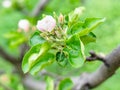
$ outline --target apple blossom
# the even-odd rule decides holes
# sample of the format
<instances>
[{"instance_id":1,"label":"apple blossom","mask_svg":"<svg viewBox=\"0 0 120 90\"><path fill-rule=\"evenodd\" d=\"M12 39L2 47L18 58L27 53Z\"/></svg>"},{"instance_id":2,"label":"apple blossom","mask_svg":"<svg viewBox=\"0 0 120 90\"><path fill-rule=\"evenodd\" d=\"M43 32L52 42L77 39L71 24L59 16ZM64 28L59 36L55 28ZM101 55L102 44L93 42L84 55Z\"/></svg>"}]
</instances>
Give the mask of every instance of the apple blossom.
<instances>
[{"instance_id":1,"label":"apple blossom","mask_svg":"<svg viewBox=\"0 0 120 90\"><path fill-rule=\"evenodd\" d=\"M10 0L5 0L2 2L2 6L6 8L12 7L11 6L12 4Z\"/></svg>"},{"instance_id":2,"label":"apple blossom","mask_svg":"<svg viewBox=\"0 0 120 90\"><path fill-rule=\"evenodd\" d=\"M46 32L44 31L50 32L54 29L56 25L56 21L52 16L48 15L46 17L45 15L45 19L44 17L41 21L40 19L37 23L37 26L36 26L38 30L42 31L40 32Z\"/></svg>"},{"instance_id":3,"label":"apple blossom","mask_svg":"<svg viewBox=\"0 0 120 90\"><path fill-rule=\"evenodd\" d=\"M18 26L20 30L21 29L25 31L26 32L29 30L30 26L30 24L28 20L26 19L22 19L18 22Z\"/></svg>"}]
</instances>

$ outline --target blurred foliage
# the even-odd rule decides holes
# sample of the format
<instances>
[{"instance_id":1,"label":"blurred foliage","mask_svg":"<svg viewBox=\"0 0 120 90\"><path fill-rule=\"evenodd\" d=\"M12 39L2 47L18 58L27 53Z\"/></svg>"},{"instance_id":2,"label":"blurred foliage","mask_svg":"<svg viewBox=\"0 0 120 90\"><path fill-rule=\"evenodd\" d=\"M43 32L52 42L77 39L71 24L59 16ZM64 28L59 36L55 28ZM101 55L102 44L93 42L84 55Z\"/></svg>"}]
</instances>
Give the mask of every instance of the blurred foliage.
<instances>
[{"instance_id":1,"label":"blurred foliage","mask_svg":"<svg viewBox=\"0 0 120 90\"><path fill-rule=\"evenodd\" d=\"M48 14L52 14L53 11L57 12L59 14L61 11L63 14L67 13L72 10L76 7L80 5L84 5L86 8L86 13L87 13L85 17L106 17L107 19L107 21L99 27L93 32L97 35L97 39L96 43L90 44L89 44L87 49L86 50L86 54L88 54L88 51L93 50L100 53L108 53L114 48L119 45L119 41L120 35L119 36L120 30L120 19L119 14L120 16L119 8L120 10L120 5L119 0L85 0L85 2L84 4L80 3L80 0L51 0L50 2L45 8L42 12L43 13ZM21 12L13 8L5 8L1 5L3 0L0 0L0 46L2 46L6 51L12 55L17 55L15 56L16 58L19 54L18 48L12 48L12 49L8 47L7 41L4 37L3 39L3 34L8 32L11 31L16 31L17 29L17 24L19 20L25 18L29 18L26 16ZM91 72L95 70L101 63L99 62L90 62L92 63L87 63L80 69L78 69L74 71L69 71L65 68L58 67L57 64L54 64L53 68L52 67L48 69L53 69L52 71L54 70L54 72L58 72L58 74L61 74L66 75L66 73L68 73L72 75L78 75L83 72L86 71ZM100 86L93 90L119 90L120 88L119 84L120 82L120 78L119 73L120 75L120 70L118 70L115 75L108 80ZM0 70L11 74L15 76L11 73L13 68L11 64L5 61L1 58L0 59ZM33 9L33 8L38 1L39 0L23 0L23 4L24 4L25 8L31 12ZM1 86L0 89L1 90L3 90ZM54 67L57 67L55 70ZM16 82L18 85L17 79ZM17 77L19 81L19 79L17 76L16 79ZM15 89L15 90L19 90L18 89ZM22 90L23 89L19 89L20 90ZM40 16L41 18L41 13ZM13 0L15 1L17 0Z\"/></svg>"}]
</instances>

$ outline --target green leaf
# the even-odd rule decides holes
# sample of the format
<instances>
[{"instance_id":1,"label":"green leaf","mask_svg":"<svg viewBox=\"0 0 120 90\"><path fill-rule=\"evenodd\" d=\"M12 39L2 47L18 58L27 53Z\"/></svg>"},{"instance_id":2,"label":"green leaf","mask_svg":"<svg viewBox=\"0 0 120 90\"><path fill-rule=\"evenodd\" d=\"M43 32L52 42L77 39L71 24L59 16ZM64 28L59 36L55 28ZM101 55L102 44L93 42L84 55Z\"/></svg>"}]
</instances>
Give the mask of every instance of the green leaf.
<instances>
[{"instance_id":1,"label":"green leaf","mask_svg":"<svg viewBox=\"0 0 120 90\"><path fill-rule=\"evenodd\" d=\"M69 51L69 63L75 68L81 67L84 63L85 60L83 56L81 51L77 51L72 49L70 50Z\"/></svg>"},{"instance_id":2,"label":"green leaf","mask_svg":"<svg viewBox=\"0 0 120 90\"><path fill-rule=\"evenodd\" d=\"M82 42L77 34L74 35L70 38L68 39L66 43L67 45L67 49L66 49L69 54L69 62L73 67L77 68L82 66L85 60L84 47L83 43Z\"/></svg>"},{"instance_id":3,"label":"green leaf","mask_svg":"<svg viewBox=\"0 0 120 90\"><path fill-rule=\"evenodd\" d=\"M15 32L10 32L5 34L4 33L4 37L8 40L8 45L13 48L14 47L16 47L23 43L27 41L27 39L23 33Z\"/></svg>"},{"instance_id":4,"label":"green leaf","mask_svg":"<svg viewBox=\"0 0 120 90\"><path fill-rule=\"evenodd\" d=\"M94 33L91 32L87 35L81 36L80 38L84 45L85 45L91 42L95 42L96 41L96 37Z\"/></svg>"},{"instance_id":5,"label":"green leaf","mask_svg":"<svg viewBox=\"0 0 120 90\"><path fill-rule=\"evenodd\" d=\"M54 54L49 52L47 53L46 53L42 56L39 58L38 59L31 68L30 71L31 74L34 75L47 66L52 64L54 61L55 56L54 55Z\"/></svg>"},{"instance_id":6,"label":"green leaf","mask_svg":"<svg viewBox=\"0 0 120 90\"><path fill-rule=\"evenodd\" d=\"M33 46L25 55L22 62L22 69L24 73L27 73L29 70L29 64L28 63L29 57L33 55L34 53L34 55L38 53L39 53L41 45L42 44L38 44L34 46Z\"/></svg>"},{"instance_id":7,"label":"green leaf","mask_svg":"<svg viewBox=\"0 0 120 90\"><path fill-rule=\"evenodd\" d=\"M95 25L101 23L105 21L105 18L86 18L84 24L83 23L83 28L87 28Z\"/></svg>"},{"instance_id":8,"label":"green leaf","mask_svg":"<svg viewBox=\"0 0 120 90\"><path fill-rule=\"evenodd\" d=\"M79 49L80 51L80 39L78 35L76 34L73 35L67 40L66 41L67 46L71 47L73 49L78 50Z\"/></svg>"},{"instance_id":9,"label":"green leaf","mask_svg":"<svg viewBox=\"0 0 120 90\"><path fill-rule=\"evenodd\" d=\"M98 26L105 21L105 18L87 18L85 21L84 25L83 26L84 29L82 30L78 33L80 35L78 36L83 36L88 34L94 29Z\"/></svg>"},{"instance_id":10,"label":"green leaf","mask_svg":"<svg viewBox=\"0 0 120 90\"><path fill-rule=\"evenodd\" d=\"M67 34L70 35L72 35L81 31L82 27L84 23L82 22L78 22L74 24L73 24L69 30L67 30Z\"/></svg>"},{"instance_id":11,"label":"green leaf","mask_svg":"<svg viewBox=\"0 0 120 90\"><path fill-rule=\"evenodd\" d=\"M65 67L68 61L68 55L66 51L66 53L62 51L61 52L57 52L56 55L56 60L60 66L61 66Z\"/></svg>"},{"instance_id":12,"label":"green leaf","mask_svg":"<svg viewBox=\"0 0 120 90\"><path fill-rule=\"evenodd\" d=\"M46 85L46 90L54 90L54 82L52 78L48 76L46 77L46 81L47 87Z\"/></svg>"},{"instance_id":13,"label":"green leaf","mask_svg":"<svg viewBox=\"0 0 120 90\"><path fill-rule=\"evenodd\" d=\"M33 67L36 63L36 62L40 61L41 57L43 60L43 57L45 54L47 58L47 55L46 55L51 46L48 42L46 42L42 44L38 44L32 47L25 55L23 59L22 66L22 68L24 72L25 73L31 70L32 67L33 69ZM49 54L48 55L49 57Z\"/></svg>"},{"instance_id":14,"label":"green leaf","mask_svg":"<svg viewBox=\"0 0 120 90\"><path fill-rule=\"evenodd\" d=\"M9 33L5 33L3 36L8 39L13 39L23 36L23 34L18 32L7 32Z\"/></svg>"},{"instance_id":15,"label":"green leaf","mask_svg":"<svg viewBox=\"0 0 120 90\"><path fill-rule=\"evenodd\" d=\"M18 37L20 38L10 40L9 43L10 47L16 47L20 45L25 42L26 42L26 38L24 37Z\"/></svg>"},{"instance_id":16,"label":"green leaf","mask_svg":"<svg viewBox=\"0 0 120 90\"><path fill-rule=\"evenodd\" d=\"M65 21L68 22L69 20L69 16L67 15L65 15Z\"/></svg>"},{"instance_id":17,"label":"green leaf","mask_svg":"<svg viewBox=\"0 0 120 90\"><path fill-rule=\"evenodd\" d=\"M67 78L63 80L62 80L59 85L58 88L58 90L71 90L73 86L73 81L72 83L71 79Z\"/></svg>"},{"instance_id":18,"label":"green leaf","mask_svg":"<svg viewBox=\"0 0 120 90\"><path fill-rule=\"evenodd\" d=\"M41 44L45 42L45 39L40 36L40 32L36 32L31 36L30 41L30 45L33 46L37 44Z\"/></svg>"}]
</instances>

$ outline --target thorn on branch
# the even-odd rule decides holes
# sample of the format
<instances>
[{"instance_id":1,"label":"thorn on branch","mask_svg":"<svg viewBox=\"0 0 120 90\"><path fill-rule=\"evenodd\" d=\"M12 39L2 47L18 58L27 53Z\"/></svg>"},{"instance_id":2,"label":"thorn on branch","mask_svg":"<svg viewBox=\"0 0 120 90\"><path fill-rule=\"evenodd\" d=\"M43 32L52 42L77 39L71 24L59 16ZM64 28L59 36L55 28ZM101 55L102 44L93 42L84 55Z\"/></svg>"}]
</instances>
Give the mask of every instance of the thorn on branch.
<instances>
[{"instance_id":1,"label":"thorn on branch","mask_svg":"<svg viewBox=\"0 0 120 90\"><path fill-rule=\"evenodd\" d=\"M86 61L96 61L97 60L102 62L106 65L104 66L110 67L110 65L106 62L105 57L101 56L102 55L98 55L93 51L88 52L90 53L90 56L86 58Z\"/></svg>"}]
</instances>

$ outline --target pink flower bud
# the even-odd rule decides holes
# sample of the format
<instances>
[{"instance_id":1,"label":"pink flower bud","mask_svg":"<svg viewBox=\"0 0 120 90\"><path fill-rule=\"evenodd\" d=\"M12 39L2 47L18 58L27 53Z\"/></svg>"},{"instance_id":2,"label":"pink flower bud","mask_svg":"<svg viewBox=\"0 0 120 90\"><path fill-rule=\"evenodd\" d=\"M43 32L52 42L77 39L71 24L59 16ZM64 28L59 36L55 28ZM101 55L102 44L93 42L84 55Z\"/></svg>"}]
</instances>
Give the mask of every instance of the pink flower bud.
<instances>
[{"instance_id":1,"label":"pink flower bud","mask_svg":"<svg viewBox=\"0 0 120 90\"><path fill-rule=\"evenodd\" d=\"M38 30L40 30L42 32L46 32L44 31L50 32L54 29L56 25L56 21L53 17L48 15L49 16L47 16L41 20L40 19L37 23L37 26L36 26Z\"/></svg>"},{"instance_id":2,"label":"pink flower bud","mask_svg":"<svg viewBox=\"0 0 120 90\"><path fill-rule=\"evenodd\" d=\"M65 22L64 21L64 17L61 13L58 18L58 22L61 23Z\"/></svg>"},{"instance_id":3,"label":"pink flower bud","mask_svg":"<svg viewBox=\"0 0 120 90\"><path fill-rule=\"evenodd\" d=\"M18 24L19 29L21 29L25 31L26 32L29 30L30 26L30 24L28 20L24 19L23 19L19 21Z\"/></svg>"}]
</instances>

